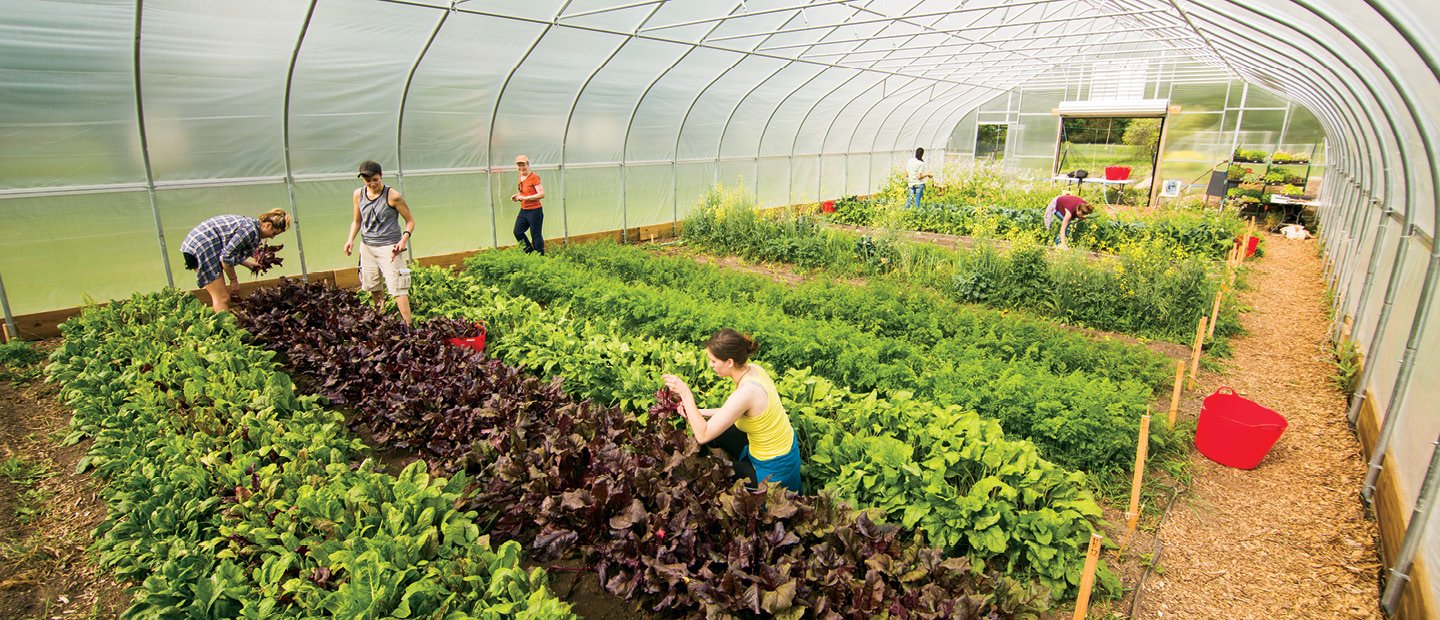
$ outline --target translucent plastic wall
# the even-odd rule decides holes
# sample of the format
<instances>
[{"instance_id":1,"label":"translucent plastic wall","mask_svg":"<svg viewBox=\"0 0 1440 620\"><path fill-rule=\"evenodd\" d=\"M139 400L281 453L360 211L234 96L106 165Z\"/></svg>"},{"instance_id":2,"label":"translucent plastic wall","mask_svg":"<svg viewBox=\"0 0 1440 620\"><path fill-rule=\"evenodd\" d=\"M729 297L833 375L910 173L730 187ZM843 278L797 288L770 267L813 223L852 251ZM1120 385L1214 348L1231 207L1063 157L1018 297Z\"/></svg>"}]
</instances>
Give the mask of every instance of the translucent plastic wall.
<instances>
[{"instance_id":1,"label":"translucent plastic wall","mask_svg":"<svg viewBox=\"0 0 1440 620\"><path fill-rule=\"evenodd\" d=\"M340 250L350 221L355 165L364 158L382 162L388 182L403 190L418 222L412 249L418 257L512 243L514 156L527 153L548 190L546 236L559 237L670 222L684 217L700 195L717 182L744 184L768 207L871 191L895 161L894 144L876 139L907 121L911 96L887 94L882 75L744 51L763 45L801 42L827 33L754 37L725 48L695 46L691 40L778 29L807 20L841 20L858 14L852 7L817 7L803 17L792 11L657 30L651 38L627 36L638 29L722 16L740 8L691 3L655 3L618 10L603 2L530 3L519 16L510 4L469 2L461 9L377 1L203 3L199 2L16 2L0 27L0 72L7 80L0 102L0 211L11 224L0 233L0 268L13 314L77 306L85 295L101 300L165 286L194 287L193 274L182 270L178 242L200 220L223 213L255 214L279 206L298 214L297 230L277 240L287 246L284 276L354 265Z\"/></svg>"},{"instance_id":2,"label":"translucent plastic wall","mask_svg":"<svg viewBox=\"0 0 1440 620\"><path fill-rule=\"evenodd\" d=\"M173 285L194 286L179 265L178 241L205 217L283 207L297 214L297 227L283 237L286 275L352 266L342 252L358 160L377 159L415 210L417 257L509 244L516 155L527 154L544 180L547 236L561 237L675 221L717 182L741 183L767 207L872 191L914 150L972 152L977 123L1008 125L1005 162L1015 170L1050 171L1058 120L1051 110L1062 100L1169 98L1183 107L1170 127L1163 178L1193 179L1236 147L1295 151L1323 141L1324 182L1318 208L1338 316L1352 318L1354 340L1368 360L1362 392L1380 420L1376 453L1388 456L1403 511L1424 503L1440 482L1426 459L1437 436L1434 295L1440 264L1434 241L1440 168L1440 65L1433 2L1417 0L1120 0L1082 3L1069 0L887 0L609 1L259 0L242 3L183 0L37 0L7 2L0 26L0 204L0 270L10 311L24 314ZM1440 541L1420 519L1391 563L1402 574L1415 556L1440 567Z\"/></svg>"}]
</instances>

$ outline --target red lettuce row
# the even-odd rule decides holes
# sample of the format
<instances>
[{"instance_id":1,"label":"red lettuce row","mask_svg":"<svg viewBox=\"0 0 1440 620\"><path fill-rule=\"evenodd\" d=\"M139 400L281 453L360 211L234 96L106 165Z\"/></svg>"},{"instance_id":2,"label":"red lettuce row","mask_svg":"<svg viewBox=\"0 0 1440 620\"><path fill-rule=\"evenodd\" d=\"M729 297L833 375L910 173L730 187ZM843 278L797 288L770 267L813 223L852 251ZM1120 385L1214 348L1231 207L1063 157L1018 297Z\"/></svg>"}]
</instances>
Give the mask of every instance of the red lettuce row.
<instances>
[{"instance_id":1,"label":"red lettuce row","mask_svg":"<svg viewBox=\"0 0 1440 620\"><path fill-rule=\"evenodd\" d=\"M606 590L668 615L851 618L1004 618L1030 596L1011 581L977 573L963 558L948 558L897 526L877 523L826 496L798 496L774 487L753 493L728 480L729 466L703 453L684 429L674 427L674 402L663 394L646 423L617 409L566 398L558 381L545 384L503 364L447 344L446 338L467 335L473 328L460 321L434 319L412 329L380 316L349 294L322 285L287 282L241 302L243 323L267 345L280 352L299 380L352 411L352 425L367 427L382 444L415 450L444 469L469 469L478 481L466 506L490 518L492 534L526 542L540 560L574 556L594 565Z\"/></svg>"}]
</instances>

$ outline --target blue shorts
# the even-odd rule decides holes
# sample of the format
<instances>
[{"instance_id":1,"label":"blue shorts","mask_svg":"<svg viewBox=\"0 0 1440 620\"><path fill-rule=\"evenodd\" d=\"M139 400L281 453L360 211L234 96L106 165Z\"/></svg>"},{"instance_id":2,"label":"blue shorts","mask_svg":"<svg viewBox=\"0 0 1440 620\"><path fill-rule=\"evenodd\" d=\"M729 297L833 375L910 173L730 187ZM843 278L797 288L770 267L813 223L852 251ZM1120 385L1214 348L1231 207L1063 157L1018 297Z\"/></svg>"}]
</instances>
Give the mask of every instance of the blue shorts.
<instances>
[{"instance_id":1,"label":"blue shorts","mask_svg":"<svg viewBox=\"0 0 1440 620\"><path fill-rule=\"evenodd\" d=\"M764 481L768 479L771 483L778 484L798 494L803 494L803 483L801 477L801 460L798 442L798 436L796 436L788 453L769 459L755 459L750 456L748 444L741 452L740 458L749 461L754 467L757 481Z\"/></svg>"}]
</instances>

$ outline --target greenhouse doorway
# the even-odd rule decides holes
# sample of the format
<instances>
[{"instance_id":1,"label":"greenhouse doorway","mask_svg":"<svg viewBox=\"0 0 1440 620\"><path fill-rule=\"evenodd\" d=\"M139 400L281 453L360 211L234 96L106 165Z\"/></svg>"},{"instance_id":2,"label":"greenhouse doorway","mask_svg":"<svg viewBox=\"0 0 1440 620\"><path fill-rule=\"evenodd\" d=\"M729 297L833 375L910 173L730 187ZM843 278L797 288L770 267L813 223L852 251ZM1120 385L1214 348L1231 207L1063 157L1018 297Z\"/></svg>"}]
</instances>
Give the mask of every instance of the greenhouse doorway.
<instances>
[{"instance_id":1,"label":"greenhouse doorway","mask_svg":"<svg viewBox=\"0 0 1440 620\"><path fill-rule=\"evenodd\" d=\"M1153 117L1062 117L1055 174L1081 169L1087 170L1093 178L1105 178L1106 169L1116 167L1129 168L1128 178L1134 181L1132 188L1146 188L1150 186L1160 145L1160 134L1164 119Z\"/></svg>"},{"instance_id":2,"label":"greenhouse doorway","mask_svg":"<svg viewBox=\"0 0 1440 620\"><path fill-rule=\"evenodd\" d=\"M1064 101L1053 111L1059 118L1053 173L1057 178L1077 170L1087 170L1090 179L1105 183L1110 190L1105 198L1131 204L1152 204L1161 184L1154 179L1164 147L1167 116L1179 112L1179 106L1170 106L1166 99L1143 100L1114 100Z\"/></svg>"},{"instance_id":3,"label":"greenhouse doorway","mask_svg":"<svg viewBox=\"0 0 1440 620\"><path fill-rule=\"evenodd\" d=\"M1004 123L979 123L977 127L977 134L975 146L975 159L1003 160L1005 156L1009 125Z\"/></svg>"}]
</instances>

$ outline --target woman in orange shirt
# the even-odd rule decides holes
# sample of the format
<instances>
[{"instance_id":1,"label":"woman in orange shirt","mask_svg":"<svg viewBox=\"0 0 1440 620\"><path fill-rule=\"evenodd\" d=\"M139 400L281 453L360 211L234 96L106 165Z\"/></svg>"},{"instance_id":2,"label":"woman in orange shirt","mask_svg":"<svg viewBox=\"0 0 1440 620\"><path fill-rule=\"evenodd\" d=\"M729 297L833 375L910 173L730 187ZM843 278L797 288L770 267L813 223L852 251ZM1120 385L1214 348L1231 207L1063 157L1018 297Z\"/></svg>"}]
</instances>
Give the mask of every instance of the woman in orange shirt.
<instances>
[{"instance_id":1,"label":"woman in orange shirt","mask_svg":"<svg viewBox=\"0 0 1440 620\"><path fill-rule=\"evenodd\" d=\"M519 177L517 192L511 196L511 201L520 202L520 210L517 216L513 232L526 253L537 252L544 255L544 242L542 230L543 216L541 199L546 195L539 176L530 169L528 157L520 154L515 161ZM528 229L529 237L525 236Z\"/></svg>"}]
</instances>

